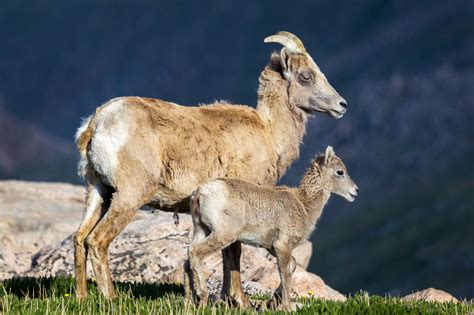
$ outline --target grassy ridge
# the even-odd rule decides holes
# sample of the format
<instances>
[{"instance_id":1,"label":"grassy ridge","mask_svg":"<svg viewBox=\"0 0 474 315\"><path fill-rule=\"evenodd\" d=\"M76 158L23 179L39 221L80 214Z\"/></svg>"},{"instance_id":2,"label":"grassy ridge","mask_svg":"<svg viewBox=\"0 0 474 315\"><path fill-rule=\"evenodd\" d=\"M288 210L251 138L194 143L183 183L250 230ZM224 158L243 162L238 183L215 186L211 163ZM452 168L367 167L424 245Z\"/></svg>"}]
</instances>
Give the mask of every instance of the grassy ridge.
<instances>
[{"instance_id":1,"label":"grassy ridge","mask_svg":"<svg viewBox=\"0 0 474 315\"><path fill-rule=\"evenodd\" d=\"M90 297L84 301L79 301L74 298L74 280L70 278L17 278L0 282L0 314L67 314L74 313L95 314L99 313L118 314L255 314L254 310L244 310L229 307L221 302L211 306L197 308L183 300L183 288L179 285L131 283L116 283L120 297L112 301L105 300L98 292L94 283L89 283ZM302 308L297 312L301 314L446 314L466 314L474 311L473 303L437 303L415 302L403 302L396 298L372 296L362 293L350 298L345 302L337 302L308 299L301 299ZM284 312L267 311L263 314L276 314Z\"/></svg>"}]
</instances>

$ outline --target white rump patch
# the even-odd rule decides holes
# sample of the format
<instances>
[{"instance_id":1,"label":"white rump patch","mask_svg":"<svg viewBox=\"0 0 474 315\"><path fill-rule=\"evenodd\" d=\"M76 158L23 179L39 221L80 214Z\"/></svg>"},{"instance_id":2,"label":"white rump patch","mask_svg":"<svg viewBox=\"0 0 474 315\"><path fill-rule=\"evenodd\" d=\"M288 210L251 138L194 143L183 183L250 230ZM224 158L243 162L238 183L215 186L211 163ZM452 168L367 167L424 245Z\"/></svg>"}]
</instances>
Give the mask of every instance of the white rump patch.
<instances>
[{"instance_id":1,"label":"white rump patch","mask_svg":"<svg viewBox=\"0 0 474 315\"><path fill-rule=\"evenodd\" d=\"M129 122L130 116L126 113L125 106L122 99L118 99L113 101L100 110L95 119L97 126L91 142L91 148L89 156L93 164L95 170L100 174L104 176L104 178L110 185L115 186L114 178L118 164L118 154L121 149L128 141L130 133L130 124Z\"/></svg>"},{"instance_id":2,"label":"white rump patch","mask_svg":"<svg viewBox=\"0 0 474 315\"><path fill-rule=\"evenodd\" d=\"M211 227L214 226L214 227L219 225L223 210L226 205L227 201L227 192L226 185L221 181L217 180L213 180L199 187L200 201L200 208L201 218L202 222Z\"/></svg>"}]
</instances>

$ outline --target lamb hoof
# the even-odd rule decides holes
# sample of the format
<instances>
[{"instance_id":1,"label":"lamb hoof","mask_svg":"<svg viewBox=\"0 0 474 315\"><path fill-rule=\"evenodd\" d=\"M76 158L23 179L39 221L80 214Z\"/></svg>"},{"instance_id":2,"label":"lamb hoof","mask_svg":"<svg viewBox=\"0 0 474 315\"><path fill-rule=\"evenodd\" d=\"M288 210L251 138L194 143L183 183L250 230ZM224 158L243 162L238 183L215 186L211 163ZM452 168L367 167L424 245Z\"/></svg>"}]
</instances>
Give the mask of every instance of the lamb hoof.
<instances>
[{"instance_id":1,"label":"lamb hoof","mask_svg":"<svg viewBox=\"0 0 474 315\"><path fill-rule=\"evenodd\" d=\"M258 312L262 312L267 310L267 304L265 301L259 300L251 300L250 302L250 306L253 310Z\"/></svg>"},{"instance_id":2,"label":"lamb hoof","mask_svg":"<svg viewBox=\"0 0 474 315\"><path fill-rule=\"evenodd\" d=\"M301 303L297 302L291 302L288 304L282 304L277 307L277 310L280 310L288 312L295 312L302 308L303 305Z\"/></svg>"},{"instance_id":3,"label":"lamb hoof","mask_svg":"<svg viewBox=\"0 0 474 315\"><path fill-rule=\"evenodd\" d=\"M290 302L289 304L285 304L281 303L278 299L273 299L266 303L266 308L265 308L263 303L259 310L263 311L267 309L272 310L280 310L284 311L291 312L297 311L303 307L303 304L298 302Z\"/></svg>"},{"instance_id":4,"label":"lamb hoof","mask_svg":"<svg viewBox=\"0 0 474 315\"><path fill-rule=\"evenodd\" d=\"M299 302L292 302L291 305L291 311L297 311L303 308L303 304Z\"/></svg>"}]
</instances>

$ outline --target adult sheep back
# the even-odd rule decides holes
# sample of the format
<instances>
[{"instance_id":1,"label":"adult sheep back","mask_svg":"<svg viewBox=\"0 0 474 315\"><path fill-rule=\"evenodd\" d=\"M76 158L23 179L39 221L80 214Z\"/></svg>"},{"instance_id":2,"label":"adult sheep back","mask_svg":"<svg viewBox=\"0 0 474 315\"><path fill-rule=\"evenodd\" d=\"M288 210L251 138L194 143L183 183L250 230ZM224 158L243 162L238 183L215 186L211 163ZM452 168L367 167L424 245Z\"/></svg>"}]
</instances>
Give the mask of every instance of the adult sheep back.
<instances>
[{"instance_id":1,"label":"adult sheep back","mask_svg":"<svg viewBox=\"0 0 474 315\"><path fill-rule=\"evenodd\" d=\"M108 263L108 246L133 218L138 208L145 204L164 210L189 211L189 196L199 185L209 179L220 177L235 177L257 184L274 185L290 165L299 155L299 146L304 135L308 117L318 111L339 119L346 112L346 101L334 90L297 37L289 32L280 32L266 38L264 42L276 42L284 46L279 53L272 53L269 63L259 76L258 103L256 109L247 106L233 105L222 102L196 107L187 107L157 99L134 97L125 97L113 99L98 108L78 129L76 140L81 159L78 173L85 178L88 192L84 216L75 237L76 295L81 298L87 296L86 277L86 259L89 252L99 288L106 297L113 298L115 294ZM224 250L224 280L223 295L228 296L241 305L247 304L247 300L240 287L240 243L235 243Z\"/></svg>"}]
</instances>

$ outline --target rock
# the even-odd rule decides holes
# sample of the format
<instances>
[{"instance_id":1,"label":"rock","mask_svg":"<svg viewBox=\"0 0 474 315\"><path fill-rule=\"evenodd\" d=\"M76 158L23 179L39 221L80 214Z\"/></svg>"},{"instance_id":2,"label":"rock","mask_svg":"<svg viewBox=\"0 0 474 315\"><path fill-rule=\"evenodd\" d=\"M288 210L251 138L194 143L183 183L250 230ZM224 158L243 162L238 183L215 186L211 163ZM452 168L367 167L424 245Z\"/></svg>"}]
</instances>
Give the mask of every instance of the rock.
<instances>
[{"instance_id":1,"label":"rock","mask_svg":"<svg viewBox=\"0 0 474 315\"><path fill-rule=\"evenodd\" d=\"M58 183L38 183L18 181L0 181L0 279L18 276L72 275L74 270L72 235L79 225L83 213L85 192L83 187ZM121 281L134 281L180 283L183 279L183 263L186 255L192 223L189 215L180 214L180 225L176 227L171 213L156 211L139 211L135 219L110 246L110 262L114 279ZM279 282L275 259L265 250L243 245L242 270L243 286L248 293L272 294ZM294 274L293 289L295 296L311 296L337 300L345 300L343 295L327 286L321 278L304 270L308 265L312 249L311 242L305 242L293 252L299 266ZM210 276L208 283L212 294L219 294L222 283L222 263L220 254L216 253L206 260L207 275ZM88 275L92 277L92 269L89 262Z\"/></svg>"},{"instance_id":2,"label":"rock","mask_svg":"<svg viewBox=\"0 0 474 315\"><path fill-rule=\"evenodd\" d=\"M21 201L21 198L25 198L30 201L35 200L38 198L51 201L80 203L83 204L85 197L85 189L81 186L64 183L31 182L14 180L6 180L4 181L0 181L0 199L3 203L5 200L17 203Z\"/></svg>"},{"instance_id":3,"label":"rock","mask_svg":"<svg viewBox=\"0 0 474 315\"><path fill-rule=\"evenodd\" d=\"M179 227L175 225L171 214L159 211L151 212L140 211L136 218L110 246L110 264L114 280L127 281L181 283L184 277L183 270L183 264L187 254L187 250L192 224L190 216L181 214ZM272 294L280 282L275 260L266 250L244 245L241 259L243 286L246 292L252 294ZM34 267L23 275L31 276L73 275L73 244L71 235L65 239L58 245L37 255ZM321 278L298 267L294 274L292 290L295 296L307 296L325 299L338 300L345 300L345 296L327 286ZM219 252L206 259L206 272L209 277L208 284L211 294L218 295L222 284L222 260ZM88 276L93 277L92 268L88 262Z\"/></svg>"},{"instance_id":4,"label":"rock","mask_svg":"<svg viewBox=\"0 0 474 315\"><path fill-rule=\"evenodd\" d=\"M306 240L294 249L292 254L295 258L297 265L306 270L308 267L312 254L312 244L310 241Z\"/></svg>"},{"instance_id":5,"label":"rock","mask_svg":"<svg viewBox=\"0 0 474 315\"><path fill-rule=\"evenodd\" d=\"M0 242L0 279L3 279L11 277L15 275L16 273L15 266L17 266L17 263L16 258L14 254L7 245L10 241L4 237Z\"/></svg>"},{"instance_id":6,"label":"rock","mask_svg":"<svg viewBox=\"0 0 474 315\"><path fill-rule=\"evenodd\" d=\"M58 243L77 229L82 216L85 195L83 187L59 183L38 183L13 181L0 181L0 279L15 276L31 268L32 256L45 246Z\"/></svg>"},{"instance_id":7,"label":"rock","mask_svg":"<svg viewBox=\"0 0 474 315\"><path fill-rule=\"evenodd\" d=\"M444 291L435 289L433 288L429 288L424 290L412 293L402 298L403 301L416 301L439 302L451 302L458 303L459 301L454 297L450 294Z\"/></svg>"}]
</instances>

